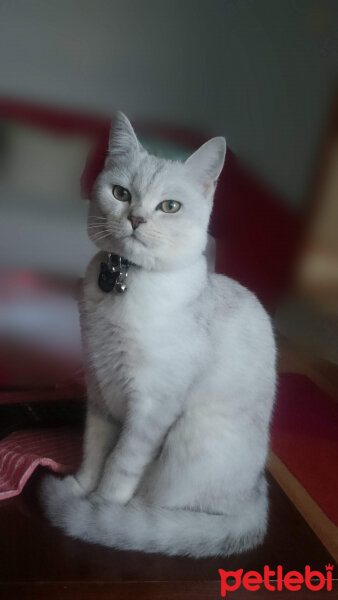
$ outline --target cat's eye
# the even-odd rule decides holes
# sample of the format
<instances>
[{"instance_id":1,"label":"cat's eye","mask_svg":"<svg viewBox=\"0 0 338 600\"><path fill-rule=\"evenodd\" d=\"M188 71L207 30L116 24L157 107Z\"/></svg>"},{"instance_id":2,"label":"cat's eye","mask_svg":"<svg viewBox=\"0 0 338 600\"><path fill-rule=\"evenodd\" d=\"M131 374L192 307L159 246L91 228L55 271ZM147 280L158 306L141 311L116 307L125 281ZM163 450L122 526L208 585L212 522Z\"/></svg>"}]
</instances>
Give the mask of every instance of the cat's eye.
<instances>
[{"instance_id":1,"label":"cat's eye","mask_svg":"<svg viewBox=\"0 0 338 600\"><path fill-rule=\"evenodd\" d=\"M130 202L131 200L131 196L130 192L126 189L119 185L114 185L113 190L113 194L116 199L122 202Z\"/></svg>"},{"instance_id":2,"label":"cat's eye","mask_svg":"<svg viewBox=\"0 0 338 600\"><path fill-rule=\"evenodd\" d=\"M157 210L161 210L166 213L171 213L171 214L175 213L179 211L181 207L181 203L177 201L173 200L167 200L162 202L157 206Z\"/></svg>"}]
</instances>

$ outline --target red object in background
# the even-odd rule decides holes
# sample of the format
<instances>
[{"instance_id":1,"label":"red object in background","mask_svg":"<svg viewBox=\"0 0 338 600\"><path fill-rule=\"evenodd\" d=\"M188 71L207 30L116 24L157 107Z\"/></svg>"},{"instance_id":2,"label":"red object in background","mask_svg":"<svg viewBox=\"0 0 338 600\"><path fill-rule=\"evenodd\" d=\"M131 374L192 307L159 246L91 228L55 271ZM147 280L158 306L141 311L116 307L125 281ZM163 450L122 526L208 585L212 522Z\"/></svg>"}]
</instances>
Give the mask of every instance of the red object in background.
<instances>
[{"instance_id":1,"label":"red object in background","mask_svg":"<svg viewBox=\"0 0 338 600\"><path fill-rule=\"evenodd\" d=\"M220 177L215 197L214 208L209 232L216 238L216 271L233 278L255 293L267 309L271 312L289 285L291 267L297 251L301 230L301 218L274 193L265 186L246 169L232 152L228 151L223 171Z\"/></svg>"},{"instance_id":2,"label":"red object in background","mask_svg":"<svg viewBox=\"0 0 338 600\"><path fill-rule=\"evenodd\" d=\"M34 306L35 301L41 310L41 300L45 298L45 303L52 301L55 309L55 301L63 298L66 293L62 286L62 294L58 290L58 286L39 274L28 271L8 270L0 273L0 307L2 318L0 344L0 405L47 400L62 400L85 397L80 343L69 345L71 340L68 336L63 343L55 344L55 338L46 345L46 340L42 342L33 341L27 334L21 335L19 330L10 325L9 330L3 329L4 321L4 315L9 306L14 306L17 314L16 318L20 324L19 313L25 312L26 306ZM48 337L53 337L53 329L48 332ZM71 314L76 315L76 308L75 304ZM61 316L64 318L68 315L63 312ZM36 317L33 310L33 322ZM41 321L41 312L38 315ZM23 329L25 325L23 320Z\"/></svg>"}]
</instances>

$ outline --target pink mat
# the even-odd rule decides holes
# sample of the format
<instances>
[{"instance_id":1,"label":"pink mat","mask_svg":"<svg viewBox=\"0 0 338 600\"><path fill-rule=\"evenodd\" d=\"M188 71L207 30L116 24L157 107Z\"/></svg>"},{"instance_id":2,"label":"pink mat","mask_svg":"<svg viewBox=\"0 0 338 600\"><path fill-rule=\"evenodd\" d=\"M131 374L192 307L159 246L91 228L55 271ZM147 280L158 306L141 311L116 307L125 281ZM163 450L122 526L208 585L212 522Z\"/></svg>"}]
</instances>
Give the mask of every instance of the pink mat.
<instances>
[{"instance_id":1,"label":"pink mat","mask_svg":"<svg viewBox=\"0 0 338 600\"><path fill-rule=\"evenodd\" d=\"M75 430L70 428L57 428L53 429L19 431L11 434L0 442L0 500L12 497L20 494L28 479L39 465L46 466L57 472L64 473L73 472L79 463L81 456L81 434Z\"/></svg>"}]
</instances>

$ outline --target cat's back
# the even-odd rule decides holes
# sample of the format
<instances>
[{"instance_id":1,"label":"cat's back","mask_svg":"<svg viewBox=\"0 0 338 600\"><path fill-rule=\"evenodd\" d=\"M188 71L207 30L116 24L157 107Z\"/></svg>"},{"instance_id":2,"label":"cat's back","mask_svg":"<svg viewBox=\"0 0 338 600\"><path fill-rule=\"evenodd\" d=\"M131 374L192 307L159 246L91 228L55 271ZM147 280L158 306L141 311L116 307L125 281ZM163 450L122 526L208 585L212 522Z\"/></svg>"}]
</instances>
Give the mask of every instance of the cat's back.
<instances>
[{"instance_id":1,"label":"cat's back","mask_svg":"<svg viewBox=\"0 0 338 600\"><path fill-rule=\"evenodd\" d=\"M262 318L267 317L267 313L254 293L235 280L225 275L211 272L208 275L207 284L203 301L208 303L213 311L216 311L218 316L226 318L237 315L244 312L252 312L253 316Z\"/></svg>"},{"instance_id":2,"label":"cat's back","mask_svg":"<svg viewBox=\"0 0 338 600\"><path fill-rule=\"evenodd\" d=\"M220 338L227 336L233 338L234 344L238 346L251 340L256 340L270 347L270 350L274 350L274 339L271 319L255 294L236 281L224 275L213 273L208 273L208 280L204 295L201 299L200 310L206 320L210 335Z\"/></svg>"}]
</instances>

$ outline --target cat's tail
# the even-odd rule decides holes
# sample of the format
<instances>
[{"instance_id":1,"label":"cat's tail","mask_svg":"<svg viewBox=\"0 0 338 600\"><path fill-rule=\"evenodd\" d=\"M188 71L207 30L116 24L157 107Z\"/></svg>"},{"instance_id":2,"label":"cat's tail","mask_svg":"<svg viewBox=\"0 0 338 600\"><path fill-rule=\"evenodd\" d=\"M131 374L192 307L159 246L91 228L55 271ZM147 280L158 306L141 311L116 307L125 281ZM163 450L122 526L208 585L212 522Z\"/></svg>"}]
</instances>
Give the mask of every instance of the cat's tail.
<instances>
[{"instance_id":1,"label":"cat's tail","mask_svg":"<svg viewBox=\"0 0 338 600\"><path fill-rule=\"evenodd\" d=\"M48 516L53 524L61 528L70 536L94 543L125 550L136 550L146 552L158 552L170 555L187 555L196 557L237 554L255 547L261 543L265 535L267 515L267 500L265 484L256 498L243 512L234 515L214 514L182 509L169 509L147 505L137 498L124 505L106 502L92 502L87 499L68 494L62 480L49 476L44 481L42 491L42 500Z\"/></svg>"}]
</instances>

